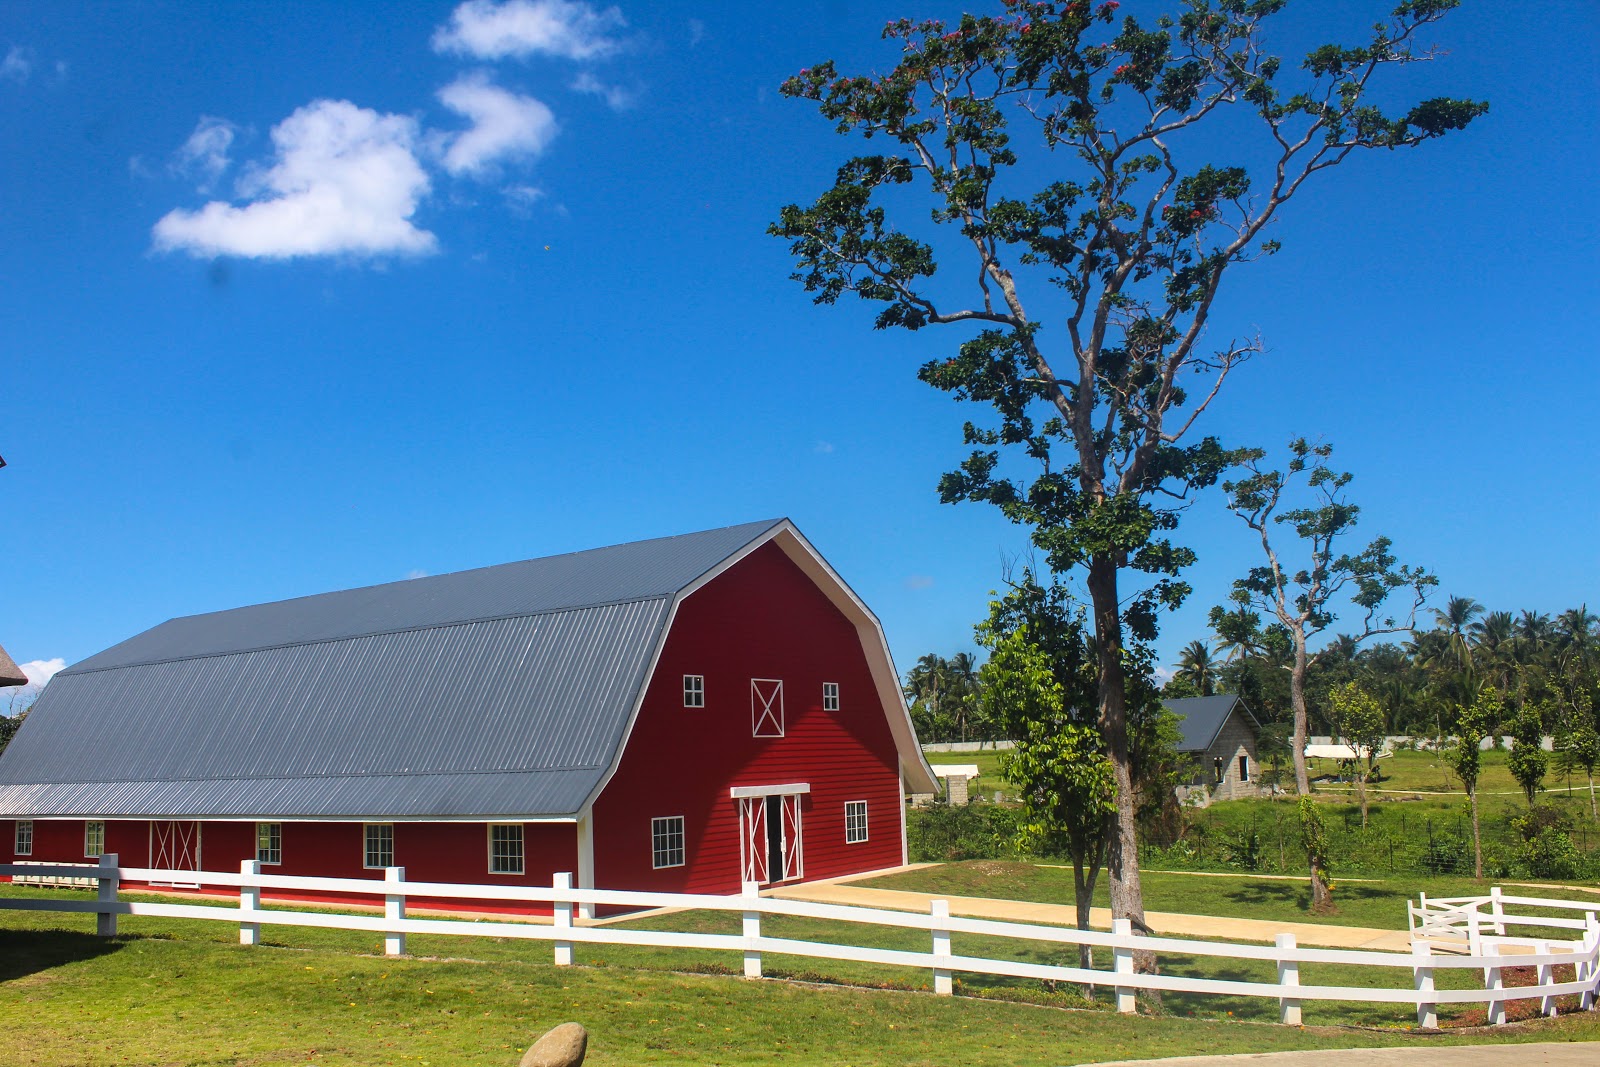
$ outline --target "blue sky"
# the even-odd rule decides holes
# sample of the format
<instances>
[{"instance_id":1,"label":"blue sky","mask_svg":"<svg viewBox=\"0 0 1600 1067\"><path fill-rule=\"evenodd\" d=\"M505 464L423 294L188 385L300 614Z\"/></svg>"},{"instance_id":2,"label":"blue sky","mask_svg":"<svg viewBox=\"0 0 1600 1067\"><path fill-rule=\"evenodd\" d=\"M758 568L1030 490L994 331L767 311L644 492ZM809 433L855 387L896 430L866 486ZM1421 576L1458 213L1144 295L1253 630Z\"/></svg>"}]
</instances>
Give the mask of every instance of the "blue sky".
<instances>
[{"instance_id":1,"label":"blue sky","mask_svg":"<svg viewBox=\"0 0 1600 1067\"><path fill-rule=\"evenodd\" d=\"M348 4L10 3L0 10L0 362L8 402L0 431L4 603L0 639L18 661L75 661L168 617L788 514L884 620L898 664L964 647L1005 562L1026 548L1022 533L982 506L940 506L933 485L960 456L961 408L914 379L919 363L954 350L956 333L876 334L860 302L815 309L792 281L784 243L763 234L782 204L814 198L855 143L776 88L793 71L832 56L849 72L893 64L877 32L887 18L959 12L949 5L497 2ZM1442 589L1511 610L1597 605L1594 311L1597 10L1590 4L1479 2L1434 30L1450 57L1411 70L1417 91L1490 99L1491 113L1468 131L1417 151L1358 158L1283 216L1280 256L1237 272L1216 311L1217 330L1261 332L1270 352L1238 373L1204 427L1229 442L1277 445L1299 432L1333 440L1364 510L1362 532L1390 534L1403 558L1435 569ZM1167 623L1161 647L1168 662L1253 557L1242 528L1211 495L1191 509L1182 536L1201 553L1191 605ZM1287 50L1361 35L1383 3L1293 4L1271 39Z\"/></svg>"}]
</instances>

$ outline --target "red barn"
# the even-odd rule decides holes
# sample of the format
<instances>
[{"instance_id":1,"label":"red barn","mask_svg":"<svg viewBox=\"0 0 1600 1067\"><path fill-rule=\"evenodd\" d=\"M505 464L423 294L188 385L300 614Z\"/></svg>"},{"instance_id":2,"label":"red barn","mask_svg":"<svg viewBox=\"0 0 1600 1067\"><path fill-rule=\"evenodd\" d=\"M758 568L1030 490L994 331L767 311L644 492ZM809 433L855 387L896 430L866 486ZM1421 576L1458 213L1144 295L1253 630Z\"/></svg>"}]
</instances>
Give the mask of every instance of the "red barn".
<instances>
[{"instance_id":1,"label":"red barn","mask_svg":"<svg viewBox=\"0 0 1600 1067\"><path fill-rule=\"evenodd\" d=\"M850 874L905 862L904 792L933 790L878 621L789 522L778 520L170 620L57 674L0 760L0 860L80 861L111 851L131 866L228 871L255 857L272 873L358 877L397 864L414 880L549 885L553 872L574 871L579 886L726 893L746 879L764 883Z\"/></svg>"}]
</instances>

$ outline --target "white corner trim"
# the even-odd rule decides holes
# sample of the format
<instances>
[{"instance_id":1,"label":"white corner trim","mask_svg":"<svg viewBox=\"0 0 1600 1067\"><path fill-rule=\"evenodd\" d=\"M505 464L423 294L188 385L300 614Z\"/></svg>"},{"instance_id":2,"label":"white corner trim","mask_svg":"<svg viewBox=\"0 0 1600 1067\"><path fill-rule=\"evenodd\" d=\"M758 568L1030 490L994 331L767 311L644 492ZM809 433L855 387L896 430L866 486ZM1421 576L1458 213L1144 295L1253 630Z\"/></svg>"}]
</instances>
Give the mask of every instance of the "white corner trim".
<instances>
[{"instance_id":1,"label":"white corner trim","mask_svg":"<svg viewBox=\"0 0 1600 1067\"><path fill-rule=\"evenodd\" d=\"M730 787L729 796L734 799L774 796L801 795L810 793L812 787L807 783L758 786L742 786Z\"/></svg>"}]
</instances>

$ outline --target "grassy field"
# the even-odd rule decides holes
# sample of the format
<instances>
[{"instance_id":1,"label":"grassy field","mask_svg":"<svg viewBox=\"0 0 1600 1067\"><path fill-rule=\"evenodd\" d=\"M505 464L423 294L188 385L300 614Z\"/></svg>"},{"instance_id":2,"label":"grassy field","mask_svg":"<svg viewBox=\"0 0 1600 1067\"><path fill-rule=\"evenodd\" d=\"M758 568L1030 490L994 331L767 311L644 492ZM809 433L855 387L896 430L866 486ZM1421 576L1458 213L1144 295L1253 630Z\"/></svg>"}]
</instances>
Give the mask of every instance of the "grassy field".
<instances>
[{"instance_id":1,"label":"grassy field","mask_svg":"<svg viewBox=\"0 0 1600 1067\"><path fill-rule=\"evenodd\" d=\"M963 996L939 999L919 990L929 976L900 969L779 957L766 959L767 972L798 980L747 982L728 975L740 966L736 954L579 945L579 967L553 968L548 944L496 938L411 937L411 958L384 959L372 935L268 926L266 944L253 950L236 946L236 926L192 920L124 918L118 939L94 938L91 917L0 911L0 1041L18 1064L512 1064L532 1036L570 1018L591 1027L593 1064L1046 1064L1175 1054L1202 1047L1219 1052L1353 1046L1456 1039L1404 1034L1405 1010L1361 1005L1307 1005L1307 1022L1337 1026L1298 1029L1256 1024L1276 1017L1273 1003L1239 999L1168 996L1160 1017L1126 1017L1031 981L997 979L962 983ZM861 926L769 918L765 929L778 936L922 949L926 934ZM1600 1019L1586 1013L1487 1035L1497 1040L1600 1040ZM1010 958L1066 960L1064 951L1026 943L957 937L956 951ZM1169 958L1162 963L1166 972L1271 979L1268 966ZM725 914L683 913L638 920L645 927L731 931L739 919ZM1302 981L1362 984L1380 977L1356 968L1307 969ZM951 878L992 877L962 864Z\"/></svg>"}]
</instances>

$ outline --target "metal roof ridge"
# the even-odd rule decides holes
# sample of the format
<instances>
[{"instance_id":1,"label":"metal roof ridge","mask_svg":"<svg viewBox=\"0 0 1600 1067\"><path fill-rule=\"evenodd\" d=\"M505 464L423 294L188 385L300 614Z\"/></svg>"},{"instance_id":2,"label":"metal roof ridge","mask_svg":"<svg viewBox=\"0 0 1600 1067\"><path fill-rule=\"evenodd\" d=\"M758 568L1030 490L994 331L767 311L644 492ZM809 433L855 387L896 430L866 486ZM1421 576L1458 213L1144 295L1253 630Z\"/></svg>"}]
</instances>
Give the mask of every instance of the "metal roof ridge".
<instances>
[{"instance_id":1,"label":"metal roof ridge","mask_svg":"<svg viewBox=\"0 0 1600 1067\"><path fill-rule=\"evenodd\" d=\"M709 529L636 540L485 565L437 574L330 590L250 604L174 616L161 623L200 618L251 608L285 604L343 593L357 592L427 582L432 579L447 578L500 568L559 559L656 542L673 541L712 534L745 526L760 527L763 535L774 527L789 521L786 516L772 519L733 524ZM676 591L664 591L657 595L666 596ZM582 606L605 606L598 604Z\"/></svg>"},{"instance_id":2,"label":"metal roof ridge","mask_svg":"<svg viewBox=\"0 0 1600 1067\"><path fill-rule=\"evenodd\" d=\"M556 615L629 604L667 601L677 596L677 591L596 603L588 603L536 611L504 613L499 615L467 618L450 622L421 624L349 634L179 656L134 661L90 668L71 667L59 672L56 676L81 676L133 667L195 661L281 649L304 647L430 630L440 630L483 623Z\"/></svg>"}]
</instances>

